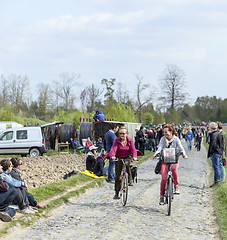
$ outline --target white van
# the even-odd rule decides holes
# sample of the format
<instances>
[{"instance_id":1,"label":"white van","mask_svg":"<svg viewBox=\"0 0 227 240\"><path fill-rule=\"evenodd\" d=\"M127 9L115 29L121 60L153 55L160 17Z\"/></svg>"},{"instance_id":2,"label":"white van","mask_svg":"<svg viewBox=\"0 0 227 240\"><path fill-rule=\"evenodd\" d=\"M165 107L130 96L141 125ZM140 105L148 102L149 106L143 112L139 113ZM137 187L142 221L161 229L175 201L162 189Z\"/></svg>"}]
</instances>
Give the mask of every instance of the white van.
<instances>
[{"instance_id":1,"label":"white van","mask_svg":"<svg viewBox=\"0 0 227 240\"><path fill-rule=\"evenodd\" d=\"M51 123L39 126L35 126L18 128L11 128L4 131L0 133L0 155L8 155L21 154L21 156L25 156L28 154L33 157L36 156L34 157L41 155L47 151L44 134L43 132L43 128L47 126L65 123L63 122L54 122L52 123Z\"/></svg>"}]
</instances>

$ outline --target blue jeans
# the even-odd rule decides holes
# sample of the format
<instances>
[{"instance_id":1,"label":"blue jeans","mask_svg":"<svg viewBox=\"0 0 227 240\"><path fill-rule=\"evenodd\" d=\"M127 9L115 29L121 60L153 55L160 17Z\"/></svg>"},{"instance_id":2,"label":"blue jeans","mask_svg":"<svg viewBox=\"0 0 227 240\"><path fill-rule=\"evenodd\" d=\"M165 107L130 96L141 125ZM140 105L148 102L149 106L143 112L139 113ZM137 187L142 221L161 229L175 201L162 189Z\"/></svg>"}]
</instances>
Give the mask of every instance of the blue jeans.
<instances>
[{"instance_id":1,"label":"blue jeans","mask_svg":"<svg viewBox=\"0 0 227 240\"><path fill-rule=\"evenodd\" d=\"M191 150L192 146L192 141L191 140L187 140L188 151L189 150Z\"/></svg>"},{"instance_id":2,"label":"blue jeans","mask_svg":"<svg viewBox=\"0 0 227 240\"><path fill-rule=\"evenodd\" d=\"M220 171L220 175L221 181L225 182L225 177L226 173L225 172L225 168L224 168L222 159L221 157L220 161L219 165L220 163L219 167Z\"/></svg>"},{"instance_id":3,"label":"blue jeans","mask_svg":"<svg viewBox=\"0 0 227 240\"><path fill-rule=\"evenodd\" d=\"M115 181L115 161L114 161L110 159L109 162L108 177L108 182L113 181Z\"/></svg>"},{"instance_id":4,"label":"blue jeans","mask_svg":"<svg viewBox=\"0 0 227 240\"><path fill-rule=\"evenodd\" d=\"M26 191L26 194L30 205L34 207L36 207L38 204L36 200L35 200L33 195L30 193Z\"/></svg>"},{"instance_id":5,"label":"blue jeans","mask_svg":"<svg viewBox=\"0 0 227 240\"><path fill-rule=\"evenodd\" d=\"M220 165L221 155L219 154L214 153L213 155L212 153L210 157L211 159L214 172L214 182L216 183L221 181L220 169Z\"/></svg>"},{"instance_id":6,"label":"blue jeans","mask_svg":"<svg viewBox=\"0 0 227 240\"><path fill-rule=\"evenodd\" d=\"M11 187L9 187L8 191L4 192L0 192L0 211L2 212L6 212L12 217L14 216L16 212L15 213L15 209L9 207L9 206L15 198L16 197L18 193L16 189L17 188Z\"/></svg>"},{"instance_id":7,"label":"blue jeans","mask_svg":"<svg viewBox=\"0 0 227 240\"><path fill-rule=\"evenodd\" d=\"M200 151L201 147L201 141L197 141L197 151Z\"/></svg>"},{"instance_id":8,"label":"blue jeans","mask_svg":"<svg viewBox=\"0 0 227 240\"><path fill-rule=\"evenodd\" d=\"M109 168L109 166L107 166L103 168L103 175L100 173L102 172L98 172L96 175L100 177L101 176L102 176L106 175L107 172Z\"/></svg>"}]
</instances>

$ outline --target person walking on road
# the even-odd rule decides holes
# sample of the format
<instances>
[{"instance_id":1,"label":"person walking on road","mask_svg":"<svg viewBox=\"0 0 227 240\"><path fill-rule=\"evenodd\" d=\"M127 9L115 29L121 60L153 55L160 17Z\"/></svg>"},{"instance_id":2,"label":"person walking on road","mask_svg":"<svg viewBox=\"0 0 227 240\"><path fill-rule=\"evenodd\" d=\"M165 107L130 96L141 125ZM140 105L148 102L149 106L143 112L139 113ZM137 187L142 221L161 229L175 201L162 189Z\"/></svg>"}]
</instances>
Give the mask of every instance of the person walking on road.
<instances>
[{"instance_id":1,"label":"person walking on road","mask_svg":"<svg viewBox=\"0 0 227 240\"><path fill-rule=\"evenodd\" d=\"M163 126L162 130L164 135L161 139L159 144L158 149L155 153L152 158L154 159L157 155L161 153L161 151L165 149L166 148L174 148L179 151L183 154L183 158L186 159L188 158L179 138L176 136L176 132L174 128L171 124L167 124ZM159 204L162 205L164 204L164 197L167 180L168 169L168 165L164 163L162 163L161 170L161 175L162 177L160 189L160 200ZM175 164L171 164L171 168L172 174L174 181L174 193L176 194L180 194L179 187L178 175L177 171L179 164L179 162Z\"/></svg>"},{"instance_id":2,"label":"person walking on road","mask_svg":"<svg viewBox=\"0 0 227 240\"><path fill-rule=\"evenodd\" d=\"M208 158L210 157L211 159L214 172L214 183L209 187L213 187L221 182L220 166L222 159L222 155L224 147L222 135L217 131L218 125L216 122L211 122L210 125L210 129L211 131L210 136L210 140L208 152Z\"/></svg>"},{"instance_id":3,"label":"person walking on road","mask_svg":"<svg viewBox=\"0 0 227 240\"><path fill-rule=\"evenodd\" d=\"M223 164L223 159L226 158L227 144L226 146L227 142L227 136L225 132L223 132L222 127L222 123L220 122L218 122L218 130L221 134L223 139L223 151L222 158L220 162L220 169L221 181L225 182L225 177L226 173L225 172L225 168Z\"/></svg>"},{"instance_id":4,"label":"person walking on road","mask_svg":"<svg viewBox=\"0 0 227 240\"><path fill-rule=\"evenodd\" d=\"M112 147L114 142L117 137L116 134L118 130L118 128L117 124L113 123L112 123L110 127L110 130L105 134L104 141L104 148L107 154L109 153ZM106 180L109 182L114 183L115 179L115 174L114 170L115 166L115 162L111 159L109 159L108 179Z\"/></svg>"},{"instance_id":5,"label":"person walking on road","mask_svg":"<svg viewBox=\"0 0 227 240\"><path fill-rule=\"evenodd\" d=\"M140 129L136 134L138 141L138 150L142 152L143 156L144 154L145 145L146 141L144 131L145 131L144 128L144 126L141 126Z\"/></svg>"},{"instance_id":6,"label":"person walking on road","mask_svg":"<svg viewBox=\"0 0 227 240\"><path fill-rule=\"evenodd\" d=\"M121 138L116 138L110 152L109 151L108 157L115 161L116 158L123 158L127 159L131 156L135 162L137 159L137 153L133 140L127 136L128 134L128 129L125 127L121 127L119 131L120 137ZM119 193L121 186L121 173L123 166L123 165L122 161L117 161L115 167L115 171L116 175L115 180L115 192L114 199L119 199ZM126 168L129 178L129 186L133 186L133 182L130 167L130 161L126 161Z\"/></svg>"},{"instance_id":7,"label":"person walking on road","mask_svg":"<svg viewBox=\"0 0 227 240\"><path fill-rule=\"evenodd\" d=\"M192 146L192 141L194 137L193 133L189 127L188 130L185 136L185 140L187 141L188 150L191 150Z\"/></svg>"},{"instance_id":8,"label":"person walking on road","mask_svg":"<svg viewBox=\"0 0 227 240\"><path fill-rule=\"evenodd\" d=\"M196 143L197 151L200 151L201 147L201 143L203 138L203 134L201 129L198 129L198 131L196 135Z\"/></svg>"}]
</instances>

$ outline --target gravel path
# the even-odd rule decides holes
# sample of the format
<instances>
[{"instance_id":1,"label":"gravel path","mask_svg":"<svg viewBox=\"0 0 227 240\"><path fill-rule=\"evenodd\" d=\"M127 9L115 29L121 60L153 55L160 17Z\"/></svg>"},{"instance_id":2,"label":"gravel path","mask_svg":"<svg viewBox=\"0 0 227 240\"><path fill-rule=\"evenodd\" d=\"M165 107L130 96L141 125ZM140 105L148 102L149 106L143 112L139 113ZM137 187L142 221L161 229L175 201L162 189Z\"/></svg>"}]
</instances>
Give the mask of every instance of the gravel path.
<instances>
[{"instance_id":1,"label":"gravel path","mask_svg":"<svg viewBox=\"0 0 227 240\"><path fill-rule=\"evenodd\" d=\"M107 184L103 187L90 190L85 194L78 198L72 198L69 203L65 204L54 212L52 217L40 220L37 224L23 230L17 230L4 239L62 239L145 239L204 239L220 239L217 233L218 229L216 222L210 198L212 192L208 186L207 177L209 170L207 162L205 150L203 146L199 153L194 149L188 153L189 160L180 159L179 178L181 195L175 196L172 206L172 211L171 216L167 216L167 206L159 206L159 189L161 176L154 173L154 168L156 161L150 160L139 166L138 173L138 183L129 189L129 197L126 207L122 206L120 201L113 199L113 184Z\"/></svg>"}]
</instances>

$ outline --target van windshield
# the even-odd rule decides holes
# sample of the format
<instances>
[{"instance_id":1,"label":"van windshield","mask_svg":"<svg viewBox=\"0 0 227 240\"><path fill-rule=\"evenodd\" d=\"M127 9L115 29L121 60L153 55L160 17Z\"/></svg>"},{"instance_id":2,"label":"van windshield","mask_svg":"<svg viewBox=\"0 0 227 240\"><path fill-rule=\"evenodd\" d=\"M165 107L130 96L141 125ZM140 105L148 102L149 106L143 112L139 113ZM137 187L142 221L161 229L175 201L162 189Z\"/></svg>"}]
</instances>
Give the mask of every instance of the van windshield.
<instances>
[{"instance_id":1,"label":"van windshield","mask_svg":"<svg viewBox=\"0 0 227 240\"><path fill-rule=\"evenodd\" d=\"M2 141L11 140L13 137L13 131L8 131L10 132L4 132L0 134L0 141Z\"/></svg>"}]
</instances>

